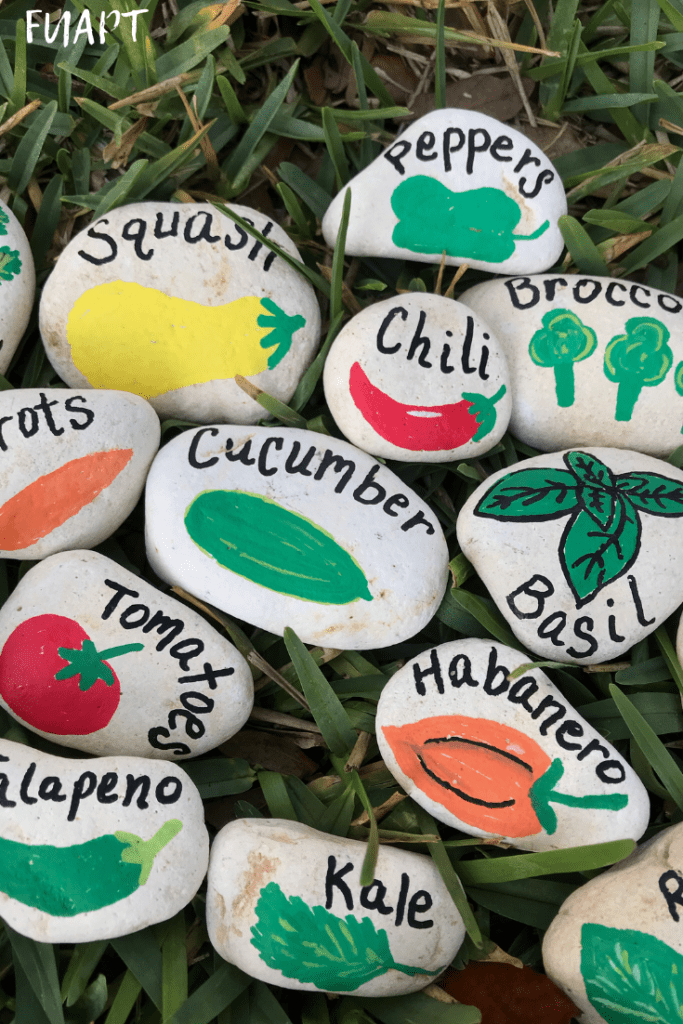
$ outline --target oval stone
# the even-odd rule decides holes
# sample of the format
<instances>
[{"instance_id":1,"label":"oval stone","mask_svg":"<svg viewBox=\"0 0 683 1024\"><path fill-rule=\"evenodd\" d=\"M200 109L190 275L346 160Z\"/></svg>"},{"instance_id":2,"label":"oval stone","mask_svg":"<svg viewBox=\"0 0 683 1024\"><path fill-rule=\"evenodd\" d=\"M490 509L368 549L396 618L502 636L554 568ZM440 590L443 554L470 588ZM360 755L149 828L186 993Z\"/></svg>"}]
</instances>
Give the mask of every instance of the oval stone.
<instances>
[{"instance_id":1,"label":"oval stone","mask_svg":"<svg viewBox=\"0 0 683 1024\"><path fill-rule=\"evenodd\" d=\"M442 462L484 454L497 443L507 427L511 405L506 364L495 337L485 323L460 303L436 295L416 292L388 299L365 308L346 325L335 340L326 359L323 378L326 400L339 428L352 443L374 455L409 462Z\"/></svg>"},{"instance_id":2,"label":"oval stone","mask_svg":"<svg viewBox=\"0 0 683 1024\"><path fill-rule=\"evenodd\" d=\"M606 448L589 448L535 457L491 475L471 496L460 512L457 524L457 539L521 643L543 659L579 664L594 664L616 660L638 641L653 632L683 601L683 472L670 465L638 453Z\"/></svg>"},{"instance_id":3,"label":"oval stone","mask_svg":"<svg viewBox=\"0 0 683 1024\"><path fill-rule=\"evenodd\" d=\"M564 246L557 219L568 212L561 178L546 154L521 133L480 112L451 108L433 111L409 125L397 139L334 198L321 224L326 242L333 248L339 231L345 192L350 188L352 197L345 249L347 255L378 256L439 263L444 253L447 265L463 264L494 273L537 273L552 267L562 253Z\"/></svg>"},{"instance_id":4,"label":"oval stone","mask_svg":"<svg viewBox=\"0 0 683 1024\"><path fill-rule=\"evenodd\" d=\"M61 550L93 547L111 535L133 510L141 494L149 467L161 439L159 419L150 404L137 396L115 391L17 389L0 392L0 479L2 483L2 503L0 507L0 558L40 559Z\"/></svg>"},{"instance_id":5,"label":"oval stone","mask_svg":"<svg viewBox=\"0 0 683 1024\"><path fill-rule=\"evenodd\" d=\"M377 739L384 762L406 793L438 819L473 836L500 838L523 850L542 851L628 838L638 839L647 827L650 810L648 794L637 775L612 746L576 712L540 668L528 668L521 677L509 680L510 673L528 663L527 656L496 642L470 639L446 643L423 653L399 670L382 690L377 713Z\"/></svg>"},{"instance_id":6,"label":"oval stone","mask_svg":"<svg viewBox=\"0 0 683 1024\"><path fill-rule=\"evenodd\" d=\"M91 551L71 551L49 557L26 574L0 610L0 704L21 723L53 742L98 755L118 754L162 758L190 757L209 751L235 734L245 724L253 705L253 682L249 666L240 653L196 612L159 591L112 560Z\"/></svg>"},{"instance_id":7,"label":"oval stone","mask_svg":"<svg viewBox=\"0 0 683 1024\"><path fill-rule=\"evenodd\" d=\"M524 442L545 452L581 445L605 445L665 457L681 444L683 425L683 331L680 324L683 300L672 294L629 281L600 277L547 274L490 281L473 287L461 295L461 301L486 318L499 338L510 368L512 399L511 432Z\"/></svg>"},{"instance_id":8,"label":"oval stone","mask_svg":"<svg viewBox=\"0 0 683 1024\"><path fill-rule=\"evenodd\" d=\"M683 1003L683 939L681 925L683 882L683 825L679 824L664 830L623 861L579 888L566 899L546 933L542 948L545 970L554 982L562 988L582 1011L581 1021L591 1024L633 1024L638 1021L675 1022L681 1015L680 1007Z\"/></svg>"},{"instance_id":9,"label":"oval stone","mask_svg":"<svg viewBox=\"0 0 683 1024\"><path fill-rule=\"evenodd\" d=\"M39 942L74 943L111 939L171 918L191 900L205 876L208 860L208 839L200 794L185 772L174 764L139 758L72 759L48 755L24 745L0 739L0 814L2 821L0 844L0 915L16 931Z\"/></svg>"},{"instance_id":10,"label":"oval stone","mask_svg":"<svg viewBox=\"0 0 683 1024\"><path fill-rule=\"evenodd\" d=\"M251 818L233 821L220 831L212 846L207 888L207 927L211 941L221 956L255 978L288 989L381 996L400 995L426 987L451 962L466 935L463 922L431 858L381 845L373 883L362 887L360 877L367 844L323 833L295 821Z\"/></svg>"},{"instance_id":11,"label":"oval stone","mask_svg":"<svg viewBox=\"0 0 683 1024\"><path fill-rule=\"evenodd\" d=\"M431 509L393 473L348 443L304 429L218 426L190 430L176 437L160 451L151 468L146 489L146 539L148 559L157 575L239 618L280 635L289 625L304 642L348 649L382 648L418 633L436 612L446 585L449 555L441 526Z\"/></svg>"},{"instance_id":12,"label":"oval stone","mask_svg":"<svg viewBox=\"0 0 683 1024\"><path fill-rule=\"evenodd\" d=\"M35 273L33 257L28 240L17 218L7 205L0 201L0 375L5 373L28 324L35 294Z\"/></svg>"},{"instance_id":13,"label":"oval stone","mask_svg":"<svg viewBox=\"0 0 683 1024\"><path fill-rule=\"evenodd\" d=\"M148 399L162 418L176 417L197 422L254 422L264 416L264 409L237 386L234 377L241 374L283 402L289 401L319 342L320 312L312 286L291 266L229 218L208 205L147 202L120 207L100 218L66 246L43 290L40 308L40 328L48 357L57 372L72 387L120 388ZM300 254L283 230L263 213L236 204L230 208L297 260Z\"/></svg>"}]
</instances>

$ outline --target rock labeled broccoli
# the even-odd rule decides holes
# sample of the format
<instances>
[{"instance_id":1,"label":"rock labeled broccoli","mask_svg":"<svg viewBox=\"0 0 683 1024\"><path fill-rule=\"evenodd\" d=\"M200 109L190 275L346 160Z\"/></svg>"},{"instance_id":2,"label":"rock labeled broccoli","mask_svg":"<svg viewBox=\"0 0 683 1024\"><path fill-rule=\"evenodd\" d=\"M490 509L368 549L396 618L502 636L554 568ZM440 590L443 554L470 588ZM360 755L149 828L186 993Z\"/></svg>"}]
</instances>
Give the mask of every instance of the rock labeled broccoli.
<instances>
[{"instance_id":1,"label":"rock labeled broccoli","mask_svg":"<svg viewBox=\"0 0 683 1024\"><path fill-rule=\"evenodd\" d=\"M674 381L677 393L683 397L683 361L677 365L674 376ZM681 432L683 435L683 425L681 428Z\"/></svg>"},{"instance_id":2,"label":"rock labeled broccoli","mask_svg":"<svg viewBox=\"0 0 683 1024\"><path fill-rule=\"evenodd\" d=\"M625 325L626 333L614 337L607 346L604 359L604 371L608 379L618 384L615 420L620 421L629 421L642 388L646 386L655 386L663 381L673 362L673 355L668 343L670 335L664 324L654 318L636 317L628 320Z\"/></svg>"},{"instance_id":3,"label":"rock labeled broccoli","mask_svg":"<svg viewBox=\"0 0 683 1024\"><path fill-rule=\"evenodd\" d=\"M554 369L557 402L560 407L568 407L572 405L575 397L574 364L589 357L596 348L597 340L595 332L583 323L577 315L568 309L553 309L545 314L542 319L543 327L534 334L529 345L529 353L531 358L537 365Z\"/></svg>"}]
</instances>

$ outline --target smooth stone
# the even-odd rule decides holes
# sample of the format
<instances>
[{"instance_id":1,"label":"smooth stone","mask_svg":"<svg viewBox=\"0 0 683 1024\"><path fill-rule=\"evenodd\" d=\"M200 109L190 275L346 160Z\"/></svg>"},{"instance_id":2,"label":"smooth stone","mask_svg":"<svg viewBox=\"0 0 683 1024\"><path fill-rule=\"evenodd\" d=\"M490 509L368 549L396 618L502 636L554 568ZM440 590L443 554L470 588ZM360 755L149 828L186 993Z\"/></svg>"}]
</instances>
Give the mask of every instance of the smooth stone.
<instances>
[{"instance_id":1,"label":"smooth stone","mask_svg":"<svg viewBox=\"0 0 683 1024\"><path fill-rule=\"evenodd\" d=\"M211 850L206 904L208 937L221 956L253 977L287 989L382 996L400 995L424 988L452 961L465 936L464 924L431 858L380 845L373 884L362 888L360 877L367 844L323 833L299 823L284 820L247 818L231 822L218 833Z\"/></svg>"},{"instance_id":2,"label":"smooth stone","mask_svg":"<svg viewBox=\"0 0 683 1024\"><path fill-rule=\"evenodd\" d=\"M348 443L312 431L290 428L216 426L183 432L161 449L150 470L146 492L146 544L149 563L159 577L243 620L281 636L288 625L307 643L346 649L378 648L401 642L421 630L437 611L447 582L448 550L439 521L429 507L392 472Z\"/></svg>"},{"instance_id":3,"label":"smooth stone","mask_svg":"<svg viewBox=\"0 0 683 1024\"><path fill-rule=\"evenodd\" d=\"M638 641L651 634L683 601L683 472L666 463L638 453L607 448L588 448L527 459L516 468L497 471L478 487L460 511L457 524L457 539L521 643L543 659L579 664L607 663L619 658Z\"/></svg>"},{"instance_id":4,"label":"smooth stone","mask_svg":"<svg viewBox=\"0 0 683 1024\"><path fill-rule=\"evenodd\" d=\"M325 361L323 380L326 399L336 422L349 441L373 455L409 462L440 462L482 455L496 445L508 425L511 401L506 363L495 336L482 319L458 302L432 294L416 292L374 303L352 318L336 338Z\"/></svg>"},{"instance_id":5,"label":"smooth stone","mask_svg":"<svg viewBox=\"0 0 683 1024\"><path fill-rule=\"evenodd\" d=\"M472 287L460 299L477 313L485 316L499 338L510 368L512 400L511 433L526 443L545 452L583 445L607 445L665 458L683 442L683 331L680 324L683 301L675 295L628 281L577 275L545 275L494 280Z\"/></svg>"},{"instance_id":6,"label":"smooth stone","mask_svg":"<svg viewBox=\"0 0 683 1024\"><path fill-rule=\"evenodd\" d=\"M680 1019L683 1000L683 932L681 923L683 883L683 824L666 829L623 861L579 888L565 900L545 935L542 950L546 972L569 996L583 1012L580 1020L586 1024L634 1024L638 1022L672 1023Z\"/></svg>"},{"instance_id":7,"label":"smooth stone","mask_svg":"<svg viewBox=\"0 0 683 1024\"><path fill-rule=\"evenodd\" d=\"M29 242L18 219L6 204L0 200L0 374L5 374L30 319L35 292L35 271L33 258Z\"/></svg>"},{"instance_id":8,"label":"smooth stone","mask_svg":"<svg viewBox=\"0 0 683 1024\"><path fill-rule=\"evenodd\" d=\"M59 389L19 389L0 392L0 462L2 503L0 507L0 557L37 560L66 549L94 547L110 536L133 510L141 494L149 467L160 443L160 423L151 405L137 396L117 391L96 392Z\"/></svg>"},{"instance_id":9,"label":"smooth stone","mask_svg":"<svg viewBox=\"0 0 683 1024\"><path fill-rule=\"evenodd\" d=\"M229 218L208 205L146 202L116 208L74 238L64 250L44 288L40 308L40 328L48 357L59 375L72 387L118 388L147 398L162 418L175 417L196 422L255 422L265 415L264 409L236 385L235 375L242 375L283 402L289 401L319 342L320 313L313 287L296 271ZM280 227L259 211L235 204L230 208L299 261L299 252Z\"/></svg>"},{"instance_id":10,"label":"smooth stone","mask_svg":"<svg viewBox=\"0 0 683 1024\"><path fill-rule=\"evenodd\" d=\"M98 755L127 755L170 759L200 755L227 740L245 724L253 705L253 683L250 668L240 653L196 612L163 593L107 557L88 551L71 551L49 557L26 574L0 610L0 704L22 724L53 742Z\"/></svg>"},{"instance_id":11,"label":"smooth stone","mask_svg":"<svg viewBox=\"0 0 683 1024\"><path fill-rule=\"evenodd\" d=\"M377 740L383 761L406 793L439 820L473 836L500 838L520 849L542 851L628 838L638 839L648 826L650 807L648 795L636 773L605 738L580 716L540 668L531 668L512 682L508 674L528 663L528 657L502 644L475 638L445 643L419 655L398 671L382 690L377 712Z\"/></svg>"},{"instance_id":12,"label":"smooth stone","mask_svg":"<svg viewBox=\"0 0 683 1024\"><path fill-rule=\"evenodd\" d=\"M140 758L77 759L56 757L17 743L0 739L0 815L2 822L0 842L0 916L16 931L39 942L76 943L116 938L171 918L193 898L207 871L209 845L200 793L185 772L175 764Z\"/></svg>"},{"instance_id":13,"label":"smooth stone","mask_svg":"<svg viewBox=\"0 0 683 1024\"><path fill-rule=\"evenodd\" d=\"M557 219L568 212L561 178L544 152L517 130L479 112L450 108L433 111L413 123L379 156L347 184L331 203L322 222L324 239L333 248L338 234L347 187L352 195L345 249L348 256L381 256L425 262L440 262L445 251L447 265L463 264L495 273L537 273L548 269L560 258L564 245Z\"/></svg>"}]
</instances>

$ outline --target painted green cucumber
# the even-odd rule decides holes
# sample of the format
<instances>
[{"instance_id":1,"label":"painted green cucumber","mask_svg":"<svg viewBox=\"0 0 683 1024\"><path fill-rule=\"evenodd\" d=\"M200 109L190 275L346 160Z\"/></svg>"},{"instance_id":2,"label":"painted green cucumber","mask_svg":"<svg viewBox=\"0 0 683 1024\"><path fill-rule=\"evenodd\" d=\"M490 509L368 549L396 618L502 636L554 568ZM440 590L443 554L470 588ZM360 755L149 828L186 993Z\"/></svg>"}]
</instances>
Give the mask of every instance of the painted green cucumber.
<instances>
[{"instance_id":1,"label":"painted green cucumber","mask_svg":"<svg viewBox=\"0 0 683 1024\"><path fill-rule=\"evenodd\" d=\"M194 499L185 513L185 525L190 537L206 554L231 571L269 589L305 600L328 604L346 604L360 599L372 601L366 578L356 560L326 531L310 520L261 495L237 490L204 491Z\"/></svg>"},{"instance_id":2,"label":"painted green cucumber","mask_svg":"<svg viewBox=\"0 0 683 1024\"><path fill-rule=\"evenodd\" d=\"M71 917L82 913L101 909L130 895L148 880L156 855L182 830L182 822L171 818L147 841L134 834L119 831L99 836L84 843L63 847L24 844L0 837L0 891L28 906L58 917Z\"/></svg>"}]
</instances>

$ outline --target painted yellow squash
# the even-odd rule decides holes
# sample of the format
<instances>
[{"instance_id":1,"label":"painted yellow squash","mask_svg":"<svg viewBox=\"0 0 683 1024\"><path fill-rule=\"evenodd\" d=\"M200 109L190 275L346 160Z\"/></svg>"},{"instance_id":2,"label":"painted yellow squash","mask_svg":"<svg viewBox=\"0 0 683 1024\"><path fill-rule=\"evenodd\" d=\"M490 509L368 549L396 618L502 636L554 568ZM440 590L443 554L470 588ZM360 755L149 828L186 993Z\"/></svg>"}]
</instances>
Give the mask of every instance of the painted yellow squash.
<instances>
[{"instance_id":1,"label":"painted yellow squash","mask_svg":"<svg viewBox=\"0 0 683 1024\"><path fill-rule=\"evenodd\" d=\"M233 377L237 374L248 376L276 366L289 351L294 333L306 323L302 315L288 315L268 297L246 296L220 306L208 306L176 297L171 297L156 289L129 282L117 281L96 286L83 293L74 304L68 317L67 335L74 364L94 387L129 391L148 399L192 384Z\"/></svg>"}]
</instances>

